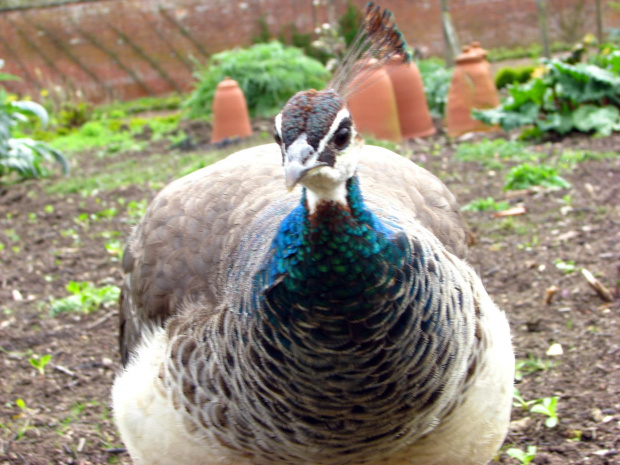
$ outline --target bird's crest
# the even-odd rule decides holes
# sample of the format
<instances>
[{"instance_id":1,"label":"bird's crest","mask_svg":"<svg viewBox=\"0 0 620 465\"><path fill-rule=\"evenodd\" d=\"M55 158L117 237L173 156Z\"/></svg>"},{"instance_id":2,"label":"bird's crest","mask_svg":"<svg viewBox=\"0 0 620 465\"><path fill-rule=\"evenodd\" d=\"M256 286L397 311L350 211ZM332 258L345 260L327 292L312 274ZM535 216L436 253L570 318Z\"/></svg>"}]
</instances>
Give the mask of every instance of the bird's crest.
<instances>
[{"instance_id":1,"label":"bird's crest","mask_svg":"<svg viewBox=\"0 0 620 465\"><path fill-rule=\"evenodd\" d=\"M411 62L411 56L404 38L397 26L392 12L386 9L382 9L373 3L369 2L361 25L357 34L339 66L334 73L333 78L326 88L334 90L345 98L369 84L366 79L357 80L355 86L351 85L354 79L364 70L378 68L393 59L403 64Z\"/></svg>"}]
</instances>

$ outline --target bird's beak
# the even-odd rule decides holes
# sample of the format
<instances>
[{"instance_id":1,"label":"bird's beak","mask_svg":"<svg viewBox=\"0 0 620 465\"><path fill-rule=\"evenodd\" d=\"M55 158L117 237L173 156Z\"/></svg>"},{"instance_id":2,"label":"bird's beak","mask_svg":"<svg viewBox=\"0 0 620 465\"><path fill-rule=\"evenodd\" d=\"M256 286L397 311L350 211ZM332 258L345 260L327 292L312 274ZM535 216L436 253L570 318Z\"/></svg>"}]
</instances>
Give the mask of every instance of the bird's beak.
<instances>
[{"instance_id":1,"label":"bird's beak","mask_svg":"<svg viewBox=\"0 0 620 465\"><path fill-rule=\"evenodd\" d=\"M308 169L304 166L296 161L292 161L285 164L285 176L286 188L291 192L297 184L303 177L307 173Z\"/></svg>"},{"instance_id":2,"label":"bird's beak","mask_svg":"<svg viewBox=\"0 0 620 465\"><path fill-rule=\"evenodd\" d=\"M317 167L327 165L326 163L318 161L318 155L313 147L307 143L305 134L303 134L291 144L286 151L284 164L286 188L290 191L300 182L307 173Z\"/></svg>"}]
</instances>

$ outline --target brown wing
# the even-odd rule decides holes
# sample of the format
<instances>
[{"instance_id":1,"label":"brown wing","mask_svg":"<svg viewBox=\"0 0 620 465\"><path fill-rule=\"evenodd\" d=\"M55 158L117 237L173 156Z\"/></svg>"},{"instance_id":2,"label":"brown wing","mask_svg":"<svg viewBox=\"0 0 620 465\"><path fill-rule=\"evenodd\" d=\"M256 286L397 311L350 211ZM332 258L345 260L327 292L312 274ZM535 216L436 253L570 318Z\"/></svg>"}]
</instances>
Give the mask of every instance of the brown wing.
<instances>
[{"instance_id":1,"label":"brown wing","mask_svg":"<svg viewBox=\"0 0 620 465\"><path fill-rule=\"evenodd\" d=\"M215 309L223 294L229 264L226 260L237 248L251 222L275 202L291 210L299 200L299 189L289 194L285 188L280 150L277 145L271 144L241 151L219 162L171 183L158 194L149 207L143 220L130 237L123 258L123 268L126 275L120 301L120 345L122 360L125 365L144 331L150 327L162 325L188 301L200 301L204 308ZM466 227L459 214L455 199L445 186L433 175L409 161L386 150L375 147L365 147L359 170L362 192L401 211L403 215L414 216L437 236L451 252L463 257L466 250ZM273 228L264 234L275 234Z\"/></svg>"}]
</instances>

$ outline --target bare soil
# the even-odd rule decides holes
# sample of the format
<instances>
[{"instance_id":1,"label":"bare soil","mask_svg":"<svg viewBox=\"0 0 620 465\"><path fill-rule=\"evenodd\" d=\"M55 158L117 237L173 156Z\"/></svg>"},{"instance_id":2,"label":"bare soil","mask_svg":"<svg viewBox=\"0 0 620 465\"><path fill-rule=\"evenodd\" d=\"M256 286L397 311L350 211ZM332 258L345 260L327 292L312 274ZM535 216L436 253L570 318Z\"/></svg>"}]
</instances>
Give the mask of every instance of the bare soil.
<instances>
[{"instance_id":1,"label":"bare soil","mask_svg":"<svg viewBox=\"0 0 620 465\"><path fill-rule=\"evenodd\" d=\"M509 315L518 359L539 358L555 365L523 376L517 387L525 400L558 396L559 425L551 429L544 425L545 416L514 407L513 424L504 448L538 446L535 464L620 464L620 305L617 293L620 251L620 158L584 162L563 176L574 185L570 190L530 190L510 195L503 191L503 172L489 172L477 164L458 162L452 159L453 148L441 138L412 145L414 161L426 160L426 166L447 183L463 205L480 196L508 200L512 206L523 205L528 212L511 218L495 218L489 213L465 213L477 240L468 258L483 280L490 295ZM92 197L47 195L43 190L50 180L0 186L0 242L5 245L0 266L0 464L73 464L130 463L110 414L110 386L120 365L117 347L117 306L115 302L91 313L62 313L55 317L49 316L49 299L66 297L65 284L74 281L121 285L122 275L117 257L103 248L112 231L118 231L123 242L137 220L126 208L130 201L150 200L156 192L140 185L98 193ZM576 137L536 149L550 152L571 146L614 151L620 144L619 135L604 139ZM579 270L585 267L616 295L613 303L605 303L588 285ZM84 154L73 176L84 176L107 167L104 163ZM47 354L53 355L42 376L28 361L32 356ZM561 271L555 261L575 262L575 272ZM545 355L552 343L560 344L564 353L554 356ZM101 219L96 213L114 207L120 212L115 216ZM149 151L125 154L148 163ZM502 452L498 460L505 465L519 463ZM558 288L551 303L542 302L551 287ZM439 155L431 155L433 145L440 144ZM18 407L16 399L25 401L25 408Z\"/></svg>"}]
</instances>

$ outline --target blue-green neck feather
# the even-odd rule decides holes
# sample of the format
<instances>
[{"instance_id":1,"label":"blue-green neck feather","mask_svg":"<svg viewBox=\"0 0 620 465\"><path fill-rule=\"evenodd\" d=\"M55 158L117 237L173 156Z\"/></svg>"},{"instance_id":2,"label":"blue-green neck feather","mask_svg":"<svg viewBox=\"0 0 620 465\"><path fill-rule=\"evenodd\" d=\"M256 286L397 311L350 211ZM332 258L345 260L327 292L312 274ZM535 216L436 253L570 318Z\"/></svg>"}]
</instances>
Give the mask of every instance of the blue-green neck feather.
<instances>
[{"instance_id":1,"label":"blue-green neck feather","mask_svg":"<svg viewBox=\"0 0 620 465\"><path fill-rule=\"evenodd\" d=\"M350 334L358 331L351 328L351 323L391 317L377 303L390 305L399 293L398 284L409 280L402 277L403 269L409 255L408 244L399 233L388 229L364 204L357 177L352 177L347 184L348 207L334 202L321 202L313 214L309 212L304 192L300 204L282 222L272 244L272 254L265 270L268 274L264 300L266 316L274 324L300 319L319 322L315 336L320 338L365 339L364 334Z\"/></svg>"}]
</instances>

